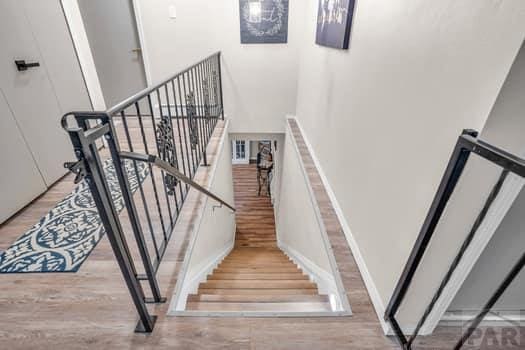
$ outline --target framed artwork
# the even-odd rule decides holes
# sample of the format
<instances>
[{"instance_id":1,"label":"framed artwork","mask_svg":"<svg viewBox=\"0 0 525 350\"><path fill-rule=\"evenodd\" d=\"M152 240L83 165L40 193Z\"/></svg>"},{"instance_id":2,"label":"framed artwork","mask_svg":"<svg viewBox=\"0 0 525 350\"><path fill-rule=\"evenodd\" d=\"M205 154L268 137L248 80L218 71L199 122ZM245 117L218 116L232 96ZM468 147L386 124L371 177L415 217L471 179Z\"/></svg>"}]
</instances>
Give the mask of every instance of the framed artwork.
<instances>
[{"instance_id":1,"label":"framed artwork","mask_svg":"<svg viewBox=\"0 0 525 350\"><path fill-rule=\"evenodd\" d=\"M340 49L348 49L355 0L319 0L317 27L316 38L316 43L320 45Z\"/></svg>"},{"instance_id":2,"label":"framed artwork","mask_svg":"<svg viewBox=\"0 0 525 350\"><path fill-rule=\"evenodd\" d=\"M240 31L242 44L273 43L287 43L288 27L288 22L289 0L239 0L240 12Z\"/></svg>"}]
</instances>

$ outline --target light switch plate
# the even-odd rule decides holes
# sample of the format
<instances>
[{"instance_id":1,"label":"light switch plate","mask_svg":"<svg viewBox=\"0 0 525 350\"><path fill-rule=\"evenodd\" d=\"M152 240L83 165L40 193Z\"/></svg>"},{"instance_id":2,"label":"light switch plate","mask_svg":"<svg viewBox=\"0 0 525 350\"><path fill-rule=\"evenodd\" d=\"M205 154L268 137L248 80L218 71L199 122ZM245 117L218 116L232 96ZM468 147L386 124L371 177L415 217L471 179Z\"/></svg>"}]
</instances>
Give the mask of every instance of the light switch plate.
<instances>
[{"instance_id":1,"label":"light switch plate","mask_svg":"<svg viewBox=\"0 0 525 350\"><path fill-rule=\"evenodd\" d=\"M174 4L170 5L169 5L168 11L169 15L169 18L174 19L176 18L176 8Z\"/></svg>"}]
</instances>

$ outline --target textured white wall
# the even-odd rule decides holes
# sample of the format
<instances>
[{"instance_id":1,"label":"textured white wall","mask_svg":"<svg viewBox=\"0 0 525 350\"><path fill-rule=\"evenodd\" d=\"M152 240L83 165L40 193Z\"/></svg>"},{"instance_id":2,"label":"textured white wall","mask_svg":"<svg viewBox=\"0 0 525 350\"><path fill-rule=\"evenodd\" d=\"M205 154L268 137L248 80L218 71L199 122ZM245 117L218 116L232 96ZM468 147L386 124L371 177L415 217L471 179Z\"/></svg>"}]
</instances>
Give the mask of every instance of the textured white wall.
<instances>
[{"instance_id":1,"label":"textured white wall","mask_svg":"<svg viewBox=\"0 0 525 350\"><path fill-rule=\"evenodd\" d=\"M398 1L378 0L357 2L349 50L344 52L314 45L317 0L307 0L303 43L301 47L298 90L297 115L328 179L360 249L367 267L384 304L388 302L426 214L457 137L463 128L482 129L524 36L525 30L525 2L518 0L506 1L480 0L458 1L451 0L441 1L412 0ZM450 218L450 228L455 219L464 224L478 211L476 198L463 216ZM445 251L457 242L443 242ZM436 277L444 267L443 262L434 272ZM475 166L473 161L464 177L468 181L470 167ZM488 169L487 173L494 177L497 171Z\"/></svg>"}]
</instances>

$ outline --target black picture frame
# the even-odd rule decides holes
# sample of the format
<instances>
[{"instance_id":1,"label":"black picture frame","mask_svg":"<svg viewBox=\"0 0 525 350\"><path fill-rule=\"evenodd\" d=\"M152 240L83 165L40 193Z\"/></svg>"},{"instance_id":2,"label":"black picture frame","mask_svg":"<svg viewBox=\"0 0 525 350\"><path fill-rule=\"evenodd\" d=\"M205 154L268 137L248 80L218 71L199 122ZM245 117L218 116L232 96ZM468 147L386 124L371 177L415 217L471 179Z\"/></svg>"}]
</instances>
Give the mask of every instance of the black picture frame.
<instances>
[{"instance_id":1,"label":"black picture frame","mask_svg":"<svg viewBox=\"0 0 525 350\"><path fill-rule=\"evenodd\" d=\"M316 44L328 47L345 50L349 48L349 43L354 10L355 4L355 0L319 0L318 11L316 37Z\"/></svg>"}]
</instances>

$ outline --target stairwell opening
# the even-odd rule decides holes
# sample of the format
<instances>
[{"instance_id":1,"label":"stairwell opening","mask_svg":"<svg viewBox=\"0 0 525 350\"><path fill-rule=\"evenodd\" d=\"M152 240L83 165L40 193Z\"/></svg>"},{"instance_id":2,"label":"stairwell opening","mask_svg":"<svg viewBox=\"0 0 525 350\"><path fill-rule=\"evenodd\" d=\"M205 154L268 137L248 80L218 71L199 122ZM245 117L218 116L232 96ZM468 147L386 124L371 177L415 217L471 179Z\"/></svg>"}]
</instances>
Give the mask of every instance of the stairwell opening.
<instances>
[{"instance_id":1,"label":"stairwell opening","mask_svg":"<svg viewBox=\"0 0 525 350\"><path fill-rule=\"evenodd\" d=\"M226 316L259 317L330 316L351 316L349 305L345 306L341 292L337 287L333 271L327 271L316 264L315 259L303 255L293 248L285 234L280 237L278 229L287 229L278 212L282 196L286 190L281 188L282 175L288 173L283 166L285 139L284 135L274 135L272 139L267 135L250 135L250 137L230 134L230 140L221 147L219 166L213 177L223 178L230 174L235 206L235 228L230 241L217 250L214 259L208 259L206 263L192 262L191 246L185 260L185 267L169 314L175 316ZM318 242L312 242L328 262L330 253L318 237ZM206 239L199 237L194 240L195 245L206 244ZM208 234L199 229L194 233L199 236ZM199 265L192 269L190 265ZM208 218L201 218L206 222Z\"/></svg>"}]
</instances>

